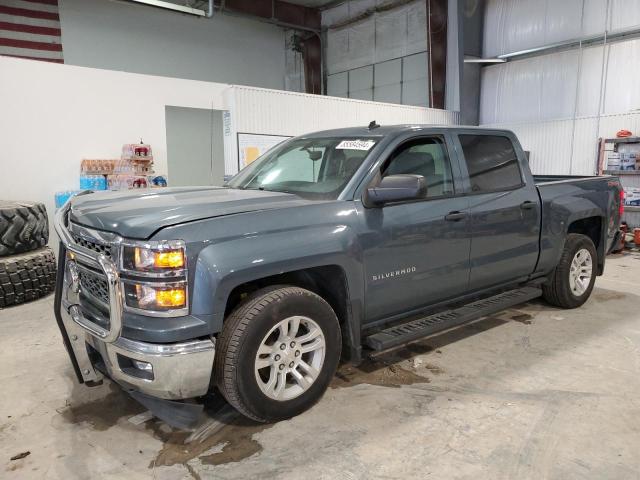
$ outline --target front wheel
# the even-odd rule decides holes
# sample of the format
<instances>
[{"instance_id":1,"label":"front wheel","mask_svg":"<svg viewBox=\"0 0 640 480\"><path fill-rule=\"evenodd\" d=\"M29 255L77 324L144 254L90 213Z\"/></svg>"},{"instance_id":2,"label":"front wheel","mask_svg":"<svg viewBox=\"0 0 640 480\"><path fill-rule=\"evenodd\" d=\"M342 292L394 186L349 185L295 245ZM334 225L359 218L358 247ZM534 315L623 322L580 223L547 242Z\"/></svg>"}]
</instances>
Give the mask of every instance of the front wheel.
<instances>
[{"instance_id":1,"label":"front wheel","mask_svg":"<svg viewBox=\"0 0 640 480\"><path fill-rule=\"evenodd\" d=\"M229 315L217 343L215 365L215 383L228 402L244 415L262 422L274 421L292 417L308 409L318 401L328 386L338 365L341 348L341 338L338 320L331 306L319 296L305 289L285 286L267 288L254 293Z\"/></svg>"},{"instance_id":2,"label":"front wheel","mask_svg":"<svg viewBox=\"0 0 640 480\"><path fill-rule=\"evenodd\" d=\"M545 300L552 305L564 308L575 308L584 304L589 297L593 289L597 271L597 255L595 247L591 239L585 235L577 234L568 234L560 261L556 267L549 282L543 286L543 295Z\"/></svg>"}]
</instances>

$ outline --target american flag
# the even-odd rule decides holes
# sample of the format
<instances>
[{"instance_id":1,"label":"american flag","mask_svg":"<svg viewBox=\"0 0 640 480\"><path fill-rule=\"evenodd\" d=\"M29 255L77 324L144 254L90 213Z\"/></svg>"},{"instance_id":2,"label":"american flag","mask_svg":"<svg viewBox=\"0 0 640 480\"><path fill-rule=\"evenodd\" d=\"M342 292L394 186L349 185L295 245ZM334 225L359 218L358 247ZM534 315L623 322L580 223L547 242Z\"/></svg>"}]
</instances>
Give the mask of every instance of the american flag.
<instances>
[{"instance_id":1,"label":"american flag","mask_svg":"<svg viewBox=\"0 0 640 480\"><path fill-rule=\"evenodd\" d=\"M58 0L0 0L0 55L59 63L63 63L63 54L60 22L58 8Z\"/></svg>"}]
</instances>

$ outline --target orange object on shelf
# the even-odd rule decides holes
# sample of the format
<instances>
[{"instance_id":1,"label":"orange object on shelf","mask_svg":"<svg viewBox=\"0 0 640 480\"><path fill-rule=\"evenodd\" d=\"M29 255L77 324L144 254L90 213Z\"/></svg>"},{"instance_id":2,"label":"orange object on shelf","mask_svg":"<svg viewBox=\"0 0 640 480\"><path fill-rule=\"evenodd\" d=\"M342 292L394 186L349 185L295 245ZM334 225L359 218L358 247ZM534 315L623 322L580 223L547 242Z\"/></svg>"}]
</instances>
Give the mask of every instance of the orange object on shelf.
<instances>
[{"instance_id":1,"label":"orange object on shelf","mask_svg":"<svg viewBox=\"0 0 640 480\"><path fill-rule=\"evenodd\" d=\"M628 231L628 224L625 222L620 225L620 229L621 233L620 240L619 251L621 251L625 249L626 241L626 235Z\"/></svg>"},{"instance_id":2,"label":"orange object on shelf","mask_svg":"<svg viewBox=\"0 0 640 480\"><path fill-rule=\"evenodd\" d=\"M640 228L636 228L633 230L634 238L634 243L638 246L640 247Z\"/></svg>"},{"instance_id":3,"label":"orange object on shelf","mask_svg":"<svg viewBox=\"0 0 640 480\"><path fill-rule=\"evenodd\" d=\"M616 135L619 138L623 138L630 137L633 135L631 131L625 129L621 129L623 130L618 131Z\"/></svg>"}]
</instances>

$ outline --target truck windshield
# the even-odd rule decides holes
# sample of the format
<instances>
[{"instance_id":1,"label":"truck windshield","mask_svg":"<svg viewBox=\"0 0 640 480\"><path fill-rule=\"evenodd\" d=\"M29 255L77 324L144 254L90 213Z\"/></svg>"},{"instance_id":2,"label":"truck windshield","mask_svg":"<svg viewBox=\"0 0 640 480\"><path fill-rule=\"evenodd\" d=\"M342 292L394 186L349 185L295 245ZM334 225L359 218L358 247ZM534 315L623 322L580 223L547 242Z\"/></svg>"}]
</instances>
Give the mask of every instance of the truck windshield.
<instances>
[{"instance_id":1,"label":"truck windshield","mask_svg":"<svg viewBox=\"0 0 640 480\"><path fill-rule=\"evenodd\" d=\"M306 138L289 140L257 159L228 182L227 187L241 189L256 189L292 193L309 199L324 200L336 199L361 164L381 137L360 137L354 138L335 137L333 138Z\"/></svg>"}]
</instances>

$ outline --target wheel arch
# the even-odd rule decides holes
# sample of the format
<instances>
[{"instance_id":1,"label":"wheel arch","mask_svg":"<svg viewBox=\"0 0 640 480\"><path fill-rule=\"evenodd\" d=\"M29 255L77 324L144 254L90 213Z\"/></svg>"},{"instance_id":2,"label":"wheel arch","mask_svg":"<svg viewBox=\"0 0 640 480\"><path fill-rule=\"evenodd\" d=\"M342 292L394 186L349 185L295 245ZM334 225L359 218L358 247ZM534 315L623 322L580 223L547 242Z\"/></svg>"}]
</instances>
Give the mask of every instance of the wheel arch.
<instances>
[{"instance_id":1,"label":"wheel arch","mask_svg":"<svg viewBox=\"0 0 640 480\"><path fill-rule=\"evenodd\" d=\"M349 285L346 271L342 266L335 264L327 264L288 271L252 279L236 285L229 293L225 305L224 314L225 318L250 294L261 289L276 285L296 286L313 292L325 300L331 307L337 316L342 333L343 343L343 349L342 356L351 359L353 355L353 348L358 340L354 339L354 324L352 311L350 303Z\"/></svg>"},{"instance_id":2,"label":"wheel arch","mask_svg":"<svg viewBox=\"0 0 640 480\"><path fill-rule=\"evenodd\" d=\"M606 241L604 237L605 233L605 229L603 228L604 218L600 215L594 215L573 220L567 227L567 234L581 234L586 236L592 240L596 249L597 257L597 263L598 267L597 274L601 275L603 271Z\"/></svg>"}]
</instances>

